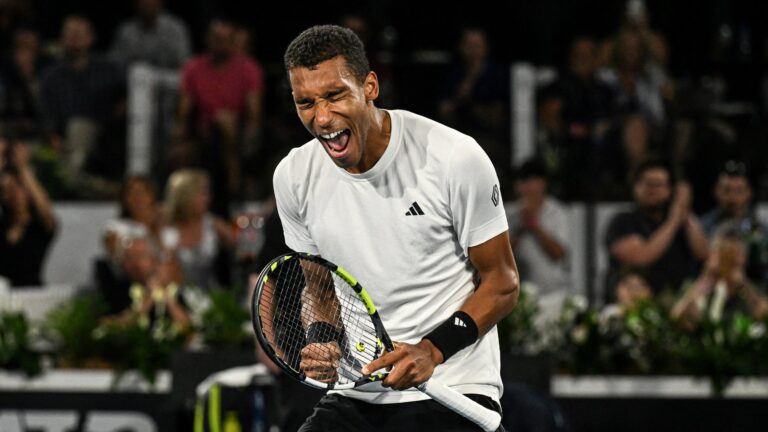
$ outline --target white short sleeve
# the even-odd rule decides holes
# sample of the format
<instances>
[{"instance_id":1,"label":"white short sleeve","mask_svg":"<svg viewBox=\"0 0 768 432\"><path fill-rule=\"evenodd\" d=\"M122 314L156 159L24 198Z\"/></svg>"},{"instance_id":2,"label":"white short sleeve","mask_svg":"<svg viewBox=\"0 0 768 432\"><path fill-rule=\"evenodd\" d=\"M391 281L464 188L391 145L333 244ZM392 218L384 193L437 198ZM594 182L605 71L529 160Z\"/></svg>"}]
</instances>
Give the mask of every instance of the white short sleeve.
<instances>
[{"instance_id":1,"label":"white short sleeve","mask_svg":"<svg viewBox=\"0 0 768 432\"><path fill-rule=\"evenodd\" d=\"M453 225L464 253L468 256L468 248L479 245L508 230L508 223L506 217L498 179L494 168L489 158L474 140L468 139L466 141L458 143L450 159L447 182Z\"/></svg>"},{"instance_id":2,"label":"white short sleeve","mask_svg":"<svg viewBox=\"0 0 768 432\"><path fill-rule=\"evenodd\" d=\"M306 224L300 213L300 207L291 179L289 171L289 166L284 159L276 169L273 178L273 185L277 208L283 229L286 246L295 251L315 254L319 253L317 247L311 237Z\"/></svg>"}]
</instances>

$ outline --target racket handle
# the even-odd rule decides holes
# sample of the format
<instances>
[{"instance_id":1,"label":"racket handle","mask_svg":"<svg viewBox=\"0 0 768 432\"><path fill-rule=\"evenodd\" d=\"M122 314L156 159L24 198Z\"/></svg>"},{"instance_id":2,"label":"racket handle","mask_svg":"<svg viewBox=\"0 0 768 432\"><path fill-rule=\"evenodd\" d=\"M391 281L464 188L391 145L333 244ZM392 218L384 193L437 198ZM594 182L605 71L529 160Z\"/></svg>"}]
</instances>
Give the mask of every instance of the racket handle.
<instances>
[{"instance_id":1,"label":"racket handle","mask_svg":"<svg viewBox=\"0 0 768 432\"><path fill-rule=\"evenodd\" d=\"M501 421L501 415L497 412L486 408L462 394L444 385L438 383L427 381L418 386L417 388L441 404L475 423L487 432L494 432L499 428Z\"/></svg>"}]
</instances>

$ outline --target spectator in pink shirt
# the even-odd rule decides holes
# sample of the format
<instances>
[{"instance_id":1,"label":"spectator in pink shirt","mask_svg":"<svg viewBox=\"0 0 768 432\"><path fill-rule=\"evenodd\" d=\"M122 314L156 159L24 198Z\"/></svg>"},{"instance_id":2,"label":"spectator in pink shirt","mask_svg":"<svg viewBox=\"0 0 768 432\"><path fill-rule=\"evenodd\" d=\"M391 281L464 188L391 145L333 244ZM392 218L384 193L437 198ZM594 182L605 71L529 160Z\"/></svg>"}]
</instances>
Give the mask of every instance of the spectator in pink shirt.
<instances>
[{"instance_id":1,"label":"spectator in pink shirt","mask_svg":"<svg viewBox=\"0 0 768 432\"><path fill-rule=\"evenodd\" d=\"M262 121L262 104L264 89L264 72L256 61L245 54L237 51L235 40L237 28L233 23L221 20L213 20L209 27L207 39L208 51L191 59L183 67L176 128L177 139L182 143L194 138L203 144L199 155L204 168L210 172L213 180L214 199L219 201L216 210L226 214L227 198L241 192L241 160L254 152L257 147ZM194 110L197 116L196 121L190 122Z\"/></svg>"}]
</instances>

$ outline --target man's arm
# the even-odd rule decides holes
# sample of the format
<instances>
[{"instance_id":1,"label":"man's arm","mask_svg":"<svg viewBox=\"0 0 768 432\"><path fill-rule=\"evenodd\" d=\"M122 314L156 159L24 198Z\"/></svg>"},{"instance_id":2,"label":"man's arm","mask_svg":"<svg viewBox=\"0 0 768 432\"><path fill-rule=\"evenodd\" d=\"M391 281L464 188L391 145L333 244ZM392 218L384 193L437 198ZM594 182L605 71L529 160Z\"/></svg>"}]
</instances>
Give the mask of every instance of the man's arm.
<instances>
[{"instance_id":1,"label":"man's arm","mask_svg":"<svg viewBox=\"0 0 768 432\"><path fill-rule=\"evenodd\" d=\"M15 144L13 151L14 163L18 169L21 182L29 194L33 205L41 219L43 225L48 232L53 232L56 228L56 220L51 202L44 188L41 186L31 168L29 150L25 144Z\"/></svg>"},{"instance_id":2,"label":"man's arm","mask_svg":"<svg viewBox=\"0 0 768 432\"><path fill-rule=\"evenodd\" d=\"M689 215L685 223L685 229L689 247L695 257L700 260L705 260L709 255L709 242L699 222L695 216Z\"/></svg>"},{"instance_id":3,"label":"man's arm","mask_svg":"<svg viewBox=\"0 0 768 432\"><path fill-rule=\"evenodd\" d=\"M508 234L506 231L481 244L469 249L469 258L480 277L480 283L476 290L458 310L470 316L477 326L478 338L486 333L512 310L517 302L520 284L515 261L510 246ZM385 354L364 367L363 373L367 374L383 368L395 366L382 384L400 391L424 383L432 376L435 367L444 361L443 354L431 340L425 338L415 345L399 343L394 351Z\"/></svg>"}]
</instances>

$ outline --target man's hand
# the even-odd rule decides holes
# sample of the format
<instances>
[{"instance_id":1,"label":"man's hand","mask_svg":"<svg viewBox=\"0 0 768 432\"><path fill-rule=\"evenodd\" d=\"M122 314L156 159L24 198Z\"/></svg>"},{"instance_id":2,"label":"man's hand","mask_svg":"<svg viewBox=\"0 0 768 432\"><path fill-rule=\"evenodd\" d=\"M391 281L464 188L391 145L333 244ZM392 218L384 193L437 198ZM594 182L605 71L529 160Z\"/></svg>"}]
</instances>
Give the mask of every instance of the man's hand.
<instances>
[{"instance_id":1,"label":"man's hand","mask_svg":"<svg viewBox=\"0 0 768 432\"><path fill-rule=\"evenodd\" d=\"M682 182L676 186L673 200L671 204L670 215L671 218L678 223L684 222L688 217L692 201L690 184Z\"/></svg>"},{"instance_id":2,"label":"man's hand","mask_svg":"<svg viewBox=\"0 0 768 432\"><path fill-rule=\"evenodd\" d=\"M432 376L435 367L443 361L442 353L428 340L424 340L414 345L403 343L396 344L394 351L388 352L365 366L362 371L364 375L368 375L382 368L387 368L390 372L383 382L383 386L398 390L404 390L418 385L426 381Z\"/></svg>"},{"instance_id":3,"label":"man's hand","mask_svg":"<svg viewBox=\"0 0 768 432\"><path fill-rule=\"evenodd\" d=\"M300 368L304 373L308 377L321 382L328 383L335 382L338 378L337 368L340 366L341 349L336 341L324 343L311 343L305 346L301 352L301 357Z\"/></svg>"}]
</instances>

